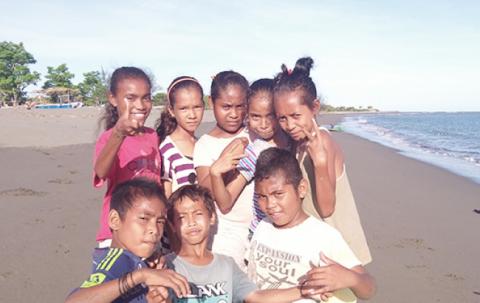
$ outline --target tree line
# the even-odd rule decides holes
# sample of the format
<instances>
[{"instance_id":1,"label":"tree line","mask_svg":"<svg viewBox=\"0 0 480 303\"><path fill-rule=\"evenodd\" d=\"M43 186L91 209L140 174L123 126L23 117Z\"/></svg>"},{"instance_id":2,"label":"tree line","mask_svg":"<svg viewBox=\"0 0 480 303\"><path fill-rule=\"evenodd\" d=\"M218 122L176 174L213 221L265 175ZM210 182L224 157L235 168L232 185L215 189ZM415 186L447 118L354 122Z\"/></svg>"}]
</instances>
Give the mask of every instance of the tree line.
<instances>
[{"instance_id":1,"label":"tree line","mask_svg":"<svg viewBox=\"0 0 480 303\"><path fill-rule=\"evenodd\" d=\"M83 81L77 84L73 84L72 80L75 76L64 63L56 67L48 66L44 82L41 90L33 91L35 96L27 96L26 88L30 85L35 85L39 82L41 77L40 73L30 70L29 66L37 62L32 54L27 51L22 43L17 43L4 41L0 43L0 105L3 103L14 105L19 105L28 101L35 102L43 102L62 103L67 102L80 101L87 105L100 105L106 102L109 81L107 73L103 70L83 73ZM371 106L364 108L347 107L343 106L336 107L326 104L322 105L322 111L330 112L335 111L378 111ZM153 96L153 101L154 105L160 105L165 103L167 95L163 92L155 92ZM205 96L204 101L208 107L208 96ZM154 86L154 91L159 90Z\"/></svg>"},{"instance_id":2,"label":"tree line","mask_svg":"<svg viewBox=\"0 0 480 303\"><path fill-rule=\"evenodd\" d=\"M37 62L33 55L25 49L23 43L16 43L4 41L0 43L0 103L6 103L14 106L22 104L28 101L58 103L80 101L87 105L100 105L105 103L108 89L108 76L104 70L96 71L90 71L83 74L83 81L77 84L73 84L72 80L75 76L68 68L65 63L59 65L55 67L48 66L44 82L40 89L32 92L33 97L27 95L26 88L30 85L37 85L41 78L41 74L35 71L31 71L29 67ZM165 93L161 92L157 92L153 97L154 104L158 105L164 103L166 99Z\"/></svg>"}]
</instances>

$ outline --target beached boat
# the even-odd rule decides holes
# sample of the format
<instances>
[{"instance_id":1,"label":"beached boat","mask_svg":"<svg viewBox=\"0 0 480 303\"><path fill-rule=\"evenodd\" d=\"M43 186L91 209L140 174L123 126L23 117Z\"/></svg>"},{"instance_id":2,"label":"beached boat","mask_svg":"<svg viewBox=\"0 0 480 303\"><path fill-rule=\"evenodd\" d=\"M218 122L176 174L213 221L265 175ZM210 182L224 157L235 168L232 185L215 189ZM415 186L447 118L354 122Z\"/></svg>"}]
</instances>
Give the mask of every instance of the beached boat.
<instances>
[{"instance_id":1,"label":"beached boat","mask_svg":"<svg viewBox=\"0 0 480 303\"><path fill-rule=\"evenodd\" d=\"M83 103L81 102L72 102L68 103L53 103L39 104L35 105L35 107L33 108L40 109L64 109L79 108L83 106Z\"/></svg>"}]
</instances>

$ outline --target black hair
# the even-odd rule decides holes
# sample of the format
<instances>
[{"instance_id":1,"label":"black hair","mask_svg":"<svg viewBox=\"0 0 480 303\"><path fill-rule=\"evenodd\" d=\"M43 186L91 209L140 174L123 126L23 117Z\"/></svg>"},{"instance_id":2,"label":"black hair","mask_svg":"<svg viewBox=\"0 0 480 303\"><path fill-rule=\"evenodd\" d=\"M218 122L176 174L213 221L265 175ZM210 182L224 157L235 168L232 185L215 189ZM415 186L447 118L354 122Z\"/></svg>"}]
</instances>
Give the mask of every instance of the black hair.
<instances>
[{"instance_id":1,"label":"black hair","mask_svg":"<svg viewBox=\"0 0 480 303\"><path fill-rule=\"evenodd\" d=\"M212 80L210 92L211 96L212 102L219 98L220 94L227 86L231 85L235 85L240 86L242 90L248 93L249 87L248 82L244 76L237 72L233 71L222 71L215 76Z\"/></svg>"},{"instance_id":2,"label":"black hair","mask_svg":"<svg viewBox=\"0 0 480 303\"><path fill-rule=\"evenodd\" d=\"M293 154L286 150L275 147L271 147L261 152L256 162L255 175L255 182L259 182L272 176L280 172L282 172L285 178L287 184L292 184L296 188L298 187L303 177L298 161Z\"/></svg>"},{"instance_id":3,"label":"black hair","mask_svg":"<svg viewBox=\"0 0 480 303\"><path fill-rule=\"evenodd\" d=\"M247 103L250 104L251 98L252 98L259 93L266 93L270 95L270 96L274 96L273 95L274 82L273 79L267 78L263 78L255 81L250 85L247 97Z\"/></svg>"},{"instance_id":4,"label":"black hair","mask_svg":"<svg viewBox=\"0 0 480 303\"><path fill-rule=\"evenodd\" d=\"M202 104L203 102L203 90L200 84L195 78L187 76L182 76L174 79L170 84L167 90L167 102L162 113L160 117L156 122L156 131L159 137L159 142L161 142L169 135L174 131L177 125L176 119L172 116L168 110L168 107L174 108L176 100L175 99L175 92L181 89L186 89L195 88L199 90L201 94Z\"/></svg>"},{"instance_id":5,"label":"black hair","mask_svg":"<svg viewBox=\"0 0 480 303\"><path fill-rule=\"evenodd\" d=\"M284 63L281 67L282 71L275 76L274 81L274 96L285 92L289 92L297 90L301 90L303 98L303 103L313 110L314 106L314 102L317 98L317 92L316 87L310 75L310 71L313 66L314 62L311 57L304 57L299 59L298 59L293 70L288 69Z\"/></svg>"},{"instance_id":6,"label":"black hair","mask_svg":"<svg viewBox=\"0 0 480 303\"><path fill-rule=\"evenodd\" d=\"M148 84L151 89L152 85L150 78L142 69L135 67L120 67L115 70L112 74L110 78L109 93L115 96L117 92L119 84L122 80L129 79L141 79L148 83ZM106 130L110 129L115 125L119 118L117 108L110 104L108 101L105 106L105 110L102 116L99 121L101 124L104 120Z\"/></svg>"},{"instance_id":7,"label":"black hair","mask_svg":"<svg viewBox=\"0 0 480 303\"><path fill-rule=\"evenodd\" d=\"M167 200L163 192L158 183L148 179L140 177L121 183L113 191L110 203L110 210L116 210L123 221L127 212L139 198L144 198L148 199L155 198L159 199L165 206Z\"/></svg>"},{"instance_id":8,"label":"black hair","mask_svg":"<svg viewBox=\"0 0 480 303\"><path fill-rule=\"evenodd\" d=\"M210 216L215 213L215 209L214 200L209 190L206 188L197 184L188 184L190 185L185 185L176 190L170 197L167 202L169 206L167 212L167 217L169 221L173 222L174 214L174 208L177 203L186 198L188 198L195 202L202 201L204 204Z\"/></svg>"}]
</instances>

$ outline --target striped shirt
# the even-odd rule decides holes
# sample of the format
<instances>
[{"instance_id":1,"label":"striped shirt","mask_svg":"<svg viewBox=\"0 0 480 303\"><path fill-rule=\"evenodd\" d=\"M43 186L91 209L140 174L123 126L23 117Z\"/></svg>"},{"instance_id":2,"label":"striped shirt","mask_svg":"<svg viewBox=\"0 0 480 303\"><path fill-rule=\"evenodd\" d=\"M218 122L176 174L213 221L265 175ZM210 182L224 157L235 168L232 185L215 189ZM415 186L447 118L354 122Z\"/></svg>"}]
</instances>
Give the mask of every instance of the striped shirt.
<instances>
[{"instance_id":1,"label":"striped shirt","mask_svg":"<svg viewBox=\"0 0 480 303\"><path fill-rule=\"evenodd\" d=\"M172 182L172 192L178 188L184 185L197 183L196 172L193 163L193 159L189 157L183 155L179 149L175 145L173 141L170 136L167 136L164 141L160 145L160 155L161 153L163 167L162 172L162 180L164 180Z\"/></svg>"}]
</instances>

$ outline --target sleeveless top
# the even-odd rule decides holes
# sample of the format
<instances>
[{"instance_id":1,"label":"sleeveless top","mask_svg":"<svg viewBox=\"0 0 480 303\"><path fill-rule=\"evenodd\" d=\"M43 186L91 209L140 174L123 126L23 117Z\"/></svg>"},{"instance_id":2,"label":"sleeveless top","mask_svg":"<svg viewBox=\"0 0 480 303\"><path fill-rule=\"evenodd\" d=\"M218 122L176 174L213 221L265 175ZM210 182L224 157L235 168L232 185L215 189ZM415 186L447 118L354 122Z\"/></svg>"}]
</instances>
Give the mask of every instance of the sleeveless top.
<instances>
[{"instance_id":1,"label":"sleeveless top","mask_svg":"<svg viewBox=\"0 0 480 303\"><path fill-rule=\"evenodd\" d=\"M309 189L303 201L303 208L306 213L319 219L324 221L339 230L345 240L363 265L370 263L372 260L370 252L362 226L346 171L344 164L342 175L337 178L335 196L336 198L335 209L332 215L327 218L321 218L315 207L316 194L315 187L315 178L313 162L306 151L301 155L297 154L297 158L301 167L302 173L306 178L308 182Z\"/></svg>"}]
</instances>

